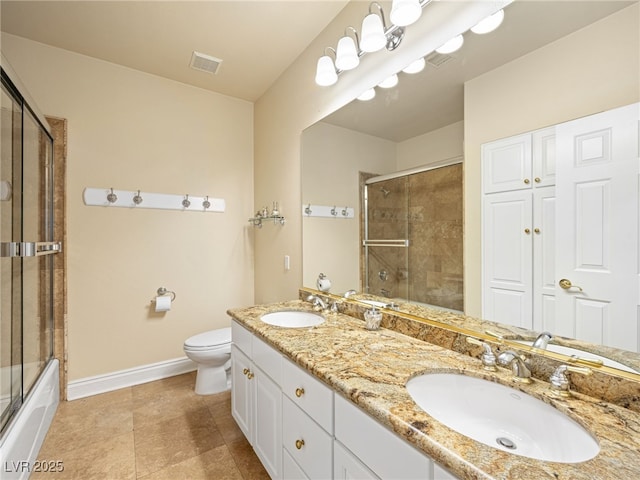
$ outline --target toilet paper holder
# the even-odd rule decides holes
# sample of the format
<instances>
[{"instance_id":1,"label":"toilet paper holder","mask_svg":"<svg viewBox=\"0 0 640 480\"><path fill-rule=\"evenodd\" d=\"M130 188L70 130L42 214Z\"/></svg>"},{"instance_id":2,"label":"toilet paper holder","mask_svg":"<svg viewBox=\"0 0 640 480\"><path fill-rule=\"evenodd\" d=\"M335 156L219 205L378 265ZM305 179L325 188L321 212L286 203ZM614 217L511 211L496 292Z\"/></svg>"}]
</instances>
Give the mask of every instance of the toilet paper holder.
<instances>
[{"instance_id":1,"label":"toilet paper holder","mask_svg":"<svg viewBox=\"0 0 640 480\"><path fill-rule=\"evenodd\" d=\"M168 290L164 287L159 287L157 290L157 296L164 296L168 294L170 294L172 298L171 299L172 303L176 298L176 293L173 291ZM151 300L151 303L154 303L156 301L156 297Z\"/></svg>"}]
</instances>

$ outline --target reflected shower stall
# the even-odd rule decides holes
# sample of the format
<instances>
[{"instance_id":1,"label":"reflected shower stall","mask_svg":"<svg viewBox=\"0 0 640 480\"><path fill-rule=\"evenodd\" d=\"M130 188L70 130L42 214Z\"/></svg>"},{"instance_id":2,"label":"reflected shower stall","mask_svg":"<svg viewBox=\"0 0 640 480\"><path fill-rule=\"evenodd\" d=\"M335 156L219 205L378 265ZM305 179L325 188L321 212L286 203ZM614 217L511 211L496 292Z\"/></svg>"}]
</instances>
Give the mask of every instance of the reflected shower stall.
<instances>
[{"instance_id":1,"label":"reflected shower stall","mask_svg":"<svg viewBox=\"0 0 640 480\"><path fill-rule=\"evenodd\" d=\"M8 72L3 57L0 122L1 132L0 157L0 453L3 460L29 461L38 442L37 437L42 434L47 415L51 415L51 401L58 401L57 362L53 360L53 253L60 252L60 244L53 241L53 141L45 120L30 107ZM46 370L50 377L40 397L33 392L43 390L43 374ZM2 472L10 479L20 474L10 468Z\"/></svg>"},{"instance_id":2,"label":"reflected shower stall","mask_svg":"<svg viewBox=\"0 0 640 480\"><path fill-rule=\"evenodd\" d=\"M454 163L449 165L396 174L370 177L363 182L363 248L362 275L365 291L374 295L435 306L463 312L463 235L462 163Z\"/></svg>"}]
</instances>

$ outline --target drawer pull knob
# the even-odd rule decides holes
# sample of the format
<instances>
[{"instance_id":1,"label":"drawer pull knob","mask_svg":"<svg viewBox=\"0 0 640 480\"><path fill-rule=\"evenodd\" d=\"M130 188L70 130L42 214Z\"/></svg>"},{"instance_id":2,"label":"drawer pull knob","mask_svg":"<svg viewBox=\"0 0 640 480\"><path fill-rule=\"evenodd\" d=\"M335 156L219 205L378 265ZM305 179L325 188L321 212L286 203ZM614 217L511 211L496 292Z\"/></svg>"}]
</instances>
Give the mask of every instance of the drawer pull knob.
<instances>
[{"instance_id":1,"label":"drawer pull knob","mask_svg":"<svg viewBox=\"0 0 640 480\"><path fill-rule=\"evenodd\" d=\"M296 397L300 398L305 393L304 388L296 388L295 393Z\"/></svg>"},{"instance_id":2,"label":"drawer pull knob","mask_svg":"<svg viewBox=\"0 0 640 480\"><path fill-rule=\"evenodd\" d=\"M254 375L253 373L249 371L247 375L248 380L249 379L251 379L255 376Z\"/></svg>"},{"instance_id":3,"label":"drawer pull knob","mask_svg":"<svg viewBox=\"0 0 640 480\"><path fill-rule=\"evenodd\" d=\"M304 440L302 439L298 439L300 440L296 440L295 445L298 450L300 450L305 444Z\"/></svg>"},{"instance_id":4,"label":"drawer pull knob","mask_svg":"<svg viewBox=\"0 0 640 480\"><path fill-rule=\"evenodd\" d=\"M250 372L248 368L244 368L243 370L243 374L246 375Z\"/></svg>"}]
</instances>

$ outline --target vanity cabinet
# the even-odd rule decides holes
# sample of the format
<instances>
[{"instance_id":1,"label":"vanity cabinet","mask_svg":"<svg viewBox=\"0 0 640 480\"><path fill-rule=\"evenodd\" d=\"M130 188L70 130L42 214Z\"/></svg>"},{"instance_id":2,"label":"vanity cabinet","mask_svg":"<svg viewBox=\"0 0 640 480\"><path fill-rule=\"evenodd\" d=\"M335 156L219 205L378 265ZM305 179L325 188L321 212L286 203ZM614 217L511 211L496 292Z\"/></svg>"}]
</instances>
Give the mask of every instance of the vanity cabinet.
<instances>
[{"instance_id":1,"label":"vanity cabinet","mask_svg":"<svg viewBox=\"0 0 640 480\"><path fill-rule=\"evenodd\" d=\"M426 455L395 434L349 401L337 394L328 386L255 336L237 322L232 321L232 414L272 479L354 479L407 479L452 480L456 478L438 466Z\"/></svg>"},{"instance_id":2,"label":"vanity cabinet","mask_svg":"<svg viewBox=\"0 0 640 480\"><path fill-rule=\"evenodd\" d=\"M272 478L282 478L282 398L280 385L282 373L282 355L235 322L232 322L232 415L267 471Z\"/></svg>"},{"instance_id":3,"label":"vanity cabinet","mask_svg":"<svg viewBox=\"0 0 640 480\"><path fill-rule=\"evenodd\" d=\"M335 394L335 438L334 449L337 453L334 471L338 476L334 478L351 478L348 472L364 472L364 477L357 476L354 478L376 478L400 480L409 479L452 480L457 478L436 465L434 461L381 424L362 410L341 396Z\"/></svg>"},{"instance_id":4,"label":"vanity cabinet","mask_svg":"<svg viewBox=\"0 0 640 480\"><path fill-rule=\"evenodd\" d=\"M555 322L555 145L554 127L493 142L482 146L483 198L483 318L528 329L543 330L551 328Z\"/></svg>"}]
</instances>

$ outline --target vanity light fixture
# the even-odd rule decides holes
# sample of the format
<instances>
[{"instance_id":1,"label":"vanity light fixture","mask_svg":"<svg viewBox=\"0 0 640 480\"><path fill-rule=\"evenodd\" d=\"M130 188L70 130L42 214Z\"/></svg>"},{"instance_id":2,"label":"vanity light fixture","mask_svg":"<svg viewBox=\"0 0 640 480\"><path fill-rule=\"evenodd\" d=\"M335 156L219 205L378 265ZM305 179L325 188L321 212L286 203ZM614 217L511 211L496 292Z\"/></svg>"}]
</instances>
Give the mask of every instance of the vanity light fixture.
<instances>
[{"instance_id":1,"label":"vanity light fixture","mask_svg":"<svg viewBox=\"0 0 640 480\"><path fill-rule=\"evenodd\" d=\"M363 19L361 31L361 39L360 48L365 52L372 53L380 50L387 44L387 38L385 33L386 29L386 24L384 16L384 12L381 5L376 2L374 2L369 5L369 14ZM378 8L378 13L373 12L372 9L374 6Z\"/></svg>"},{"instance_id":2,"label":"vanity light fixture","mask_svg":"<svg viewBox=\"0 0 640 480\"><path fill-rule=\"evenodd\" d=\"M327 50L333 51L335 57L335 51L332 47L327 47L323 56L318 59L315 81L319 86L329 86L335 84L337 81L338 77L335 65L333 59L327 54Z\"/></svg>"},{"instance_id":3,"label":"vanity light fixture","mask_svg":"<svg viewBox=\"0 0 640 480\"><path fill-rule=\"evenodd\" d=\"M392 74L380 83L378 85L379 87L384 88L391 88L397 85L398 83L398 78L397 74Z\"/></svg>"},{"instance_id":4,"label":"vanity light fixture","mask_svg":"<svg viewBox=\"0 0 640 480\"><path fill-rule=\"evenodd\" d=\"M504 18L504 10L502 9L487 17L470 29L473 33L480 34L484 34L489 33L493 31L500 26Z\"/></svg>"},{"instance_id":5,"label":"vanity light fixture","mask_svg":"<svg viewBox=\"0 0 640 480\"><path fill-rule=\"evenodd\" d=\"M390 18L391 22L398 26L407 26L413 24L420 18L422 11L422 7L419 0L393 0L392 7L390 14Z\"/></svg>"},{"instance_id":6,"label":"vanity light fixture","mask_svg":"<svg viewBox=\"0 0 640 480\"><path fill-rule=\"evenodd\" d=\"M426 64L425 58L421 57L410 64L402 70L405 73L409 74L413 74L421 72L424 68L425 68Z\"/></svg>"},{"instance_id":7,"label":"vanity light fixture","mask_svg":"<svg viewBox=\"0 0 640 480\"><path fill-rule=\"evenodd\" d=\"M436 49L436 52L442 54L447 54L452 53L456 51L461 48L464 42L464 38L462 34L461 34L448 41L440 47Z\"/></svg>"},{"instance_id":8,"label":"vanity light fixture","mask_svg":"<svg viewBox=\"0 0 640 480\"><path fill-rule=\"evenodd\" d=\"M375 88L371 88L367 90L366 90L356 98L359 100L362 101L367 101L372 99L376 96Z\"/></svg>"},{"instance_id":9,"label":"vanity light fixture","mask_svg":"<svg viewBox=\"0 0 640 480\"><path fill-rule=\"evenodd\" d=\"M345 29L345 34L338 42L336 52L336 60L335 65L337 69L344 71L356 68L359 64L359 57L361 53L359 44L359 40L357 32L353 27L350 26ZM350 29L353 33L354 37L353 38L347 34Z\"/></svg>"}]
</instances>

